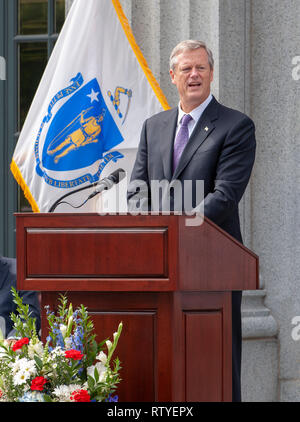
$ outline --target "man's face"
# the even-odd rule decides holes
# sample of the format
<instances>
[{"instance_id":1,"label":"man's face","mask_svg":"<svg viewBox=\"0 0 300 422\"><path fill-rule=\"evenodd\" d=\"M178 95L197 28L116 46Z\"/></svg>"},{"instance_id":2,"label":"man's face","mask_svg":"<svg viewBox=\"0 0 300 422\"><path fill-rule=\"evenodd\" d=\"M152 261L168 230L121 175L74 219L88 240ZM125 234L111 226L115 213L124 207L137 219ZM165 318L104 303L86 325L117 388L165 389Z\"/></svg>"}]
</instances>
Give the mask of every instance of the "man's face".
<instances>
[{"instance_id":1,"label":"man's face","mask_svg":"<svg viewBox=\"0 0 300 422\"><path fill-rule=\"evenodd\" d=\"M172 83L176 85L179 95L182 110L187 113L198 106L208 98L210 91L210 85L213 79L213 69L211 69L208 60L208 55L204 48L200 48L195 50L188 50L177 55L177 63L174 70L170 70L170 72Z\"/></svg>"}]
</instances>

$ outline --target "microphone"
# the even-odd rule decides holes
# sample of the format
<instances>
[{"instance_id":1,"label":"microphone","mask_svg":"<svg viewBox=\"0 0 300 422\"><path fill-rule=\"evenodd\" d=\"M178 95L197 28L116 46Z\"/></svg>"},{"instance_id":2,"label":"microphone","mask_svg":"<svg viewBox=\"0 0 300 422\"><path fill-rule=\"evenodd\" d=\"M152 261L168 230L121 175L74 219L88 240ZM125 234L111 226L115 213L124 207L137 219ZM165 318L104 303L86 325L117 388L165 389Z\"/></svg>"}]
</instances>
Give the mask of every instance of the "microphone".
<instances>
[{"instance_id":1,"label":"microphone","mask_svg":"<svg viewBox=\"0 0 300 422\"><path fill-rule=\"evenodd\" d=\"M57 200L51 207L48 212L53 212L57 206L63 202L62 200L66 198L66 197L78 192L92 187L97 186L95 190L84 202L84 203L77 207L72 207L74 208L78 208L85 204L88 200L92 198L99 193L105 190L107 190L111 188L115 184L117 184L126 177L126 173L123 169L119 168L112 173L107 177L103 179L98 182L93 183L92 185L83 187L73 191L67 193Z\"/></svg>"},{"instance_id":2,"label":"microphone","mask_svg":"<svg viewBox=\"0 0 300 422\"><path fill-rule=\"evenodd\" d=\"M88 200L105 190L108 190L125 178L126 173L123 169L119 168L112 173L107 177L101 180L97 185L96 189L89 195Z\"/></svg>"}]
</instances>

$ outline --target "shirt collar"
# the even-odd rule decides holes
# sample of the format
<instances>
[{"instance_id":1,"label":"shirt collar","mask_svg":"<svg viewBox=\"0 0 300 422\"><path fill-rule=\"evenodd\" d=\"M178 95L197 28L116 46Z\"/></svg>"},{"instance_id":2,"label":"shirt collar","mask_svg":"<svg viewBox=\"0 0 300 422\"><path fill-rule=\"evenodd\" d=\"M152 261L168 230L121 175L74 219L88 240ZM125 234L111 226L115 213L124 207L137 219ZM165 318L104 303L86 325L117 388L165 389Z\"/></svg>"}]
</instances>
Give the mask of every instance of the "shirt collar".
<instances>
[{"instance_id":1,"label":"shirt collar","mask_svg":"<svg viewBox=\"0 0 300 422\"><path fill-rule=\"evenodd\" d=\"M213 98L211 93L210 93L206 100L197 107L195 108L189 113L195 122L197 122L201 116L205 109ZM187 114L181 108L180 103L179 102L178 109L178 119L177 123L179 124L179 123L184 115Z\"/></svg>"}]
</instances>

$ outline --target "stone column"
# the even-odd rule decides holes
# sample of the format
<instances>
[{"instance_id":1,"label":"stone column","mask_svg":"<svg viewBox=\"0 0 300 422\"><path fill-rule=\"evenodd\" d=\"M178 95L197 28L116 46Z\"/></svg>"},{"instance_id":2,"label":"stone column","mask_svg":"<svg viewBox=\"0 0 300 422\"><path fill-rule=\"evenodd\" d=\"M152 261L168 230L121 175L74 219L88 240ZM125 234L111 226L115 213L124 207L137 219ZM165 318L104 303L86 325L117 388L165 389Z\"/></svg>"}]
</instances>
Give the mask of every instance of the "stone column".
<instances>
[{"instance_id":1,"label":"stone column","mask_svg":"<svg viewBox=\"0 0 300 422\"><path fill-rule=\"evenodd\" d=\"M272 402L278 400L278 342L277 340L278 328L274 318L264 304L266 294L266 290L263 289L255 291L249 291L243 295L242 314L242 331L243 335L242 360L242 401L247 402Z\"/></svg>"},{"instance_id":2,"label":"stone column","mask_svg":"<svg viewBox=\"0 0 300 422\"><path fill-rule=\"evenodd\" d=\"M299 239L300 235L299 206L300 191L299 187L300 137L300 81L293 78L293 58L300 54L300 0L292 0L285 2L278 0L252 0L251 33L251 104L252 114L256 124L258 145L257 156L252 184L253 188L252 225L253 249L260 255L260 266L267 293L265 303L269 307L279 326L279 401L300 401L300 374L299 370L300 354L300 342L293 340L291 333L293 326L291 322L294 316L300 315L300 291L299 287L300 259Z\"/></svg>"},{"instance_id":3,"label":"stone column","mask_svg":"<svg viewBox=\"0 0 300 422\"><path fill-rule=\"evenodd\" d=\"M235 108L247 114L257 123L253 113L252 98L252 55L252 42L251 38L252 28L252 3L246 0L227 0L219 3L219 82L220 102L230 107ZM260 286L262 290L243 292L242 313L243 342L242 365L242 399L246 401L277 401L277 349L278 345L276 336L277 332L276 323L269 310L264 305L264 300L267 292L264 288L262 273L260 279ZM253 187L254 172L240 205L240 216L242 232L245 245L259 254L254 248L252 211L254 206Z\"/></svg>"}]
</instances>

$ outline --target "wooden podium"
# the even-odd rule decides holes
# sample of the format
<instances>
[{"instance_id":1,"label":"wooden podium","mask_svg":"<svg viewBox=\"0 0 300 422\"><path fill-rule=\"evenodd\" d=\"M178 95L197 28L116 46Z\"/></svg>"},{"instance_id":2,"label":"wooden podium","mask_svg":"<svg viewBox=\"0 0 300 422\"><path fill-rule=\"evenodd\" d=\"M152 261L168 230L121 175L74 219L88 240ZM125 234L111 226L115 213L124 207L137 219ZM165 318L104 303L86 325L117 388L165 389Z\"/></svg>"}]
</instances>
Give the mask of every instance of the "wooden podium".
<instances>
[{"instance_id":1,"label":"wooden podium","mask_svg":"<svg viewBox=\"0 0 300 422\"><path fill-rule=\"evenodd\" d=\"M122 363L121 376L122 380L118 389L119 401L163 401L167 402L204 401L231 401L232 378L231 367L231 290L249 290L258 288L258 257L206 218L201 226L187 226L187 216L133 216L129 215L105 216L94 214L24 214L16 214L17 226L17 285L20 290L41 290L42 302L42 337L45 338L47 331L44 305L48 304L53 310L56 305L58 292L66 293L70 301L76 306L82 304L87 307L93 320L99 341L111 336L123 320L123 330L116 352Z\"/></svg>"}]
</instances>

